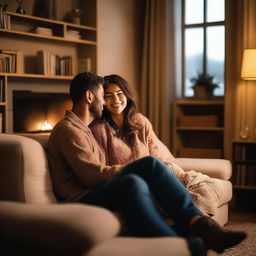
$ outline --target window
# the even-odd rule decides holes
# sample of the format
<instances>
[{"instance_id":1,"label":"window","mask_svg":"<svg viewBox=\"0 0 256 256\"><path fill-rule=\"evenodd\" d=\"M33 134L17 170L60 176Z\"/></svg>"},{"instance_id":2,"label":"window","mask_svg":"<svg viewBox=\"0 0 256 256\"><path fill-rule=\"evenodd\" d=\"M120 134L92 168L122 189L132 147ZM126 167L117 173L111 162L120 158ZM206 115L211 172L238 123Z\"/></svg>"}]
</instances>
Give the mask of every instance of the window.
<instances>
[{"instance_id":1,"label":"window","mask_svg":"<svg viewBox=\"0 0 256 256\"><path fill-rule=\"evenodd\" d=\"M194 93L192 88L191 79L201 73L204 73L214 77L213 82L220 86L214 90L214 96L224 96L224 81L225 59L225 0L183 0L182 30L183 32L183 96L188 97L192 97Z\"/></svg>"}]
</instances>

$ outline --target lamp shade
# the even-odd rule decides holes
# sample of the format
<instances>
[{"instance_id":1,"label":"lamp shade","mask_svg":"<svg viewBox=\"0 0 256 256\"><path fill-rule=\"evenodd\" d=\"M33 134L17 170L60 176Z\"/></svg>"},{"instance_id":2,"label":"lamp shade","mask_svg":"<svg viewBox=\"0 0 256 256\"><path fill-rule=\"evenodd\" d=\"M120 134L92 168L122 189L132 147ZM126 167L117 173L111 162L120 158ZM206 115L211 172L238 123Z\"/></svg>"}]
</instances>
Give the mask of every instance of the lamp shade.
<instances>
[{"instance_id":1,"label":"lamp shade","mask_svg":"<svg viewBox=\"0 0 256 256\"><path fill-rule=\"evenodd\" d=\"M256 80L256 49L245 49L244 51L242 64L241 77L246 80Z\"/></svg>"}]
</instances>

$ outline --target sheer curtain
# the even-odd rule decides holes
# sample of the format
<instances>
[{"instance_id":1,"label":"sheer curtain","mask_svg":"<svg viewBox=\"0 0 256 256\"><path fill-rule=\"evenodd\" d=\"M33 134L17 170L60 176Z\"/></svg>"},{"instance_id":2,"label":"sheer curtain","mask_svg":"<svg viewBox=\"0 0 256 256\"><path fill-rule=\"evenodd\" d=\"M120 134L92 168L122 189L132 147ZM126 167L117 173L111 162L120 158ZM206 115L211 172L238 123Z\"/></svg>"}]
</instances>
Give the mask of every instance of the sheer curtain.
<instances>
[{"instance_id":1,"label":"sheer curtain","mask_svg":"<svg viewBox=\"0 0 256 256\"><path fill-rule=\"evenodd\" d=\"M226 75L226 116L229 116L226 120L226 126L228 131L226 133L230 140L235 139L237 140L242 139L249 140L256 139L256 112L255 108L256 94L256 81L245 81L240 78L243 50L247 48L256 48L256 35L255 31L256 25L256 0L228 0L227 5L228 14L227 21L227 53L226 60L227 64Z\"/></svg>"},{"instance_id":2,"label":"sheer curtain","mask_svg":"<svg viewBox=\"0 0 256 256\"><path fill-rule=\"evenodd\" d=\"M174 44L172 39L174 35L172 13L174 13L173 5L174 1L168 0L146 0L143 46L142 71L141 80L140 103L142 111L150 120L156 133L163 142L170 148L171 130L171 102L175 95L174 82L175 78L174 73Z\"/></svg>"}]
</instances>

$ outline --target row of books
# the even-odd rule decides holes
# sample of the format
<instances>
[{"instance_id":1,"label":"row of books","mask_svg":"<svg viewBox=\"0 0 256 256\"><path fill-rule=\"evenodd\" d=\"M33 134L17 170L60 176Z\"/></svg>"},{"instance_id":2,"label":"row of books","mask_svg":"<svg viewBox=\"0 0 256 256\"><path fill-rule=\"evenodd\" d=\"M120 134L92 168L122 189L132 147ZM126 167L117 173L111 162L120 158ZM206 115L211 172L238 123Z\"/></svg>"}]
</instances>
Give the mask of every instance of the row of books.
<instances>
[{"instance_id":1,"label":"row of books","mask_svg":"<svg viewBox=\"0 0 256 256\"><path fill-rule=\"evenodd\" d=\"M7 15L5 11L0 11L0 28L9 29L10 29L10 15Z\"/></svg>"},{"instance_id":2,"label":"row of books","mask_svg":"<svg viewBox=\"0 0 256 256\"><path fill-rule=\"evenodd\" d=\"M22 71L18 70L20 67L20 70L23 66L21 62L22 60L22 55L19 51L13 50L0 50L0 72L13 73L21 72Z\"/></svg>"},{"instance_id":3,"label":"row of books","mask_svg":"<svg viewBox=\"0 0 256 256\"><path fill-rule=\"evenodd\" d=\"M5 92L4 83L4 79L0 79L0 102L5 102Z\"/></svg>"},{"instance_id":4,"label":"row of books","mask_svg":"<svg viewBox=\"0 0 256 256\"><path fill-rule=\"evenodd\" d=\"M45 51L38 51L37 54L37 71L39 74L50 75L65 75L69 76L72 75L72 58L71 56L67 56L61 57L58 55Z\"/></svg>"},{"instance_id":5,"label":"row of books","mask_svg":"<svg viewBox=\"0 0 256 256\"><path fill-rule=\"evenodd\" d=\"M255 146L252 144L244 144L238 143L240 144L234 144L233 153L233 159L236 161L241 161L256 160L255 157Z\"/></svg>"},{"instance_id":6,"label":"row of books","mask_svg":"<svg viewBox=\"0 0 256 256\"><path fill-rule=\"evenodd\" d=\"M234 165L233 176L233 185L246 186L256 186L256 165L251 165L239 164L235 166Z\"/></svg>"}]
</instances>

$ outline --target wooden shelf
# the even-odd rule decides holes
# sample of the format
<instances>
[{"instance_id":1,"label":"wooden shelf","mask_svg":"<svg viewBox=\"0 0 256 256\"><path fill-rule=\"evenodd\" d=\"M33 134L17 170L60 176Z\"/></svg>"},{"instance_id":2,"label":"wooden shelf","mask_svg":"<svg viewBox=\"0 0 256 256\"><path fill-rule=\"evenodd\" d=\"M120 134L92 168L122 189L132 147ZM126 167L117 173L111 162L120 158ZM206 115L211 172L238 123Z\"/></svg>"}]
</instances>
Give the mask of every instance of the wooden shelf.
<instances>
[{"instance_id":1,"label":"wooden shelf","mask_svg":"<svg viewBox=\"0 0 256 256\"><path fill-rule=\"evenodd\" d=\"M176 157L184 157L217 158L222 158L224 153L223 147L224 133L224 100L215 100L211 101L207 100L191 100L178 100L174 102L173 113L173 152Z\"/></svg>"},{"instance_id":2,"label":"wooden shelf","mask_svg":"<svg viewBox=\"0 0 256 256\"><path fill-rule=\"evenodd\" d=\"M73 39L57 36L51 36L40 34L33 33L31 32L27 32L12 30L0 28L0 32L8 33L18 35L33 37L38 38L50 40L55 40L65 42L71 43L70 42L81 44L92 45L97 45L97 43L93 41L78 39Z\"/></svg>"},{"instance_id":3,"label":"wooden shelf","mask_svg":"<svg viewBox=\"0 0 256 256\"><path fill-rule=\"evenodd\" d=\"M256 143L256 140L245 140L247 141L243 140L236 140L232 141L233 143L242 144L252 144Z\"/></svg>"},{"instance_id":4,"label":"wooden shelf","mask_svg":"<svg viewBox=\"0 0 256 256\"><path fill-rule=\"evenodd\" d=\"M177 99L176 104L181 105L223 105L224 103L224 101L222 100L214 100L210 101L204 100L178 100Z\"/></svg>"},{"instance_id":5,"label":"wooden shelf","mask_svg":"<svg viewBox=\"0 0 256 256\"><path fill-rule=\"evenodd\" d=\"M256 186L247 186L233 185L233 188L236 189L253 190L256 190Z\"/></svg>"},{"instance_id":6,"label":"wooden shelf","mask_svg":"<svg viewBox=\"0 0 256 256\"><path fill-rule=\"evenodd\" d=\"M175 129L182 131L201 131L199 130L204 131L224 131L224 128L222 127L192 127L179 126Z\"/></svg>"},{"instance_id":7,"label":"wooden shelf","mask_svg":"<svg viewBox=\"0 0 256 256\"><path fill-rule=\"evenodd\" d=\"M40 74L26 74L10 73L0 73L0 76L12 77L23 78L33 78L48 79L65 80L72 80L73 76L56 76L58 75L53 76Z\"/></svg>"},{"instance_id":8,"label":"wooden shelf","mask_svg":"<svg viewBox=\"0 0 256 256\"><path fill-rule=\"evenodd\" d=\"M15 91L30 91L34 93L40 92L54 96L54 94L68 94L69 83L78 72L89 71L97 74L97 0L90 1L77 1L77 8L82 9L83 15L80 20L85 24L76 24L69 22L59 20L55 20L24 14L15 13L14 9L10 12L6 12L5 27L0 29L0 50L9 51L10 57L5 59L9 66L2 69L0 73L1 81L1 100L6 102L0 102L1 113L3 114L3 132L10 133L14 132L15 128L15 123L19 122L15 116L15 99L13 97ZM64 6L61 15L63 18L68 16L72 11L72 5ZM4 71L10 71L14 73L8 73ZM4 84L4 90L2 90L2 84ZM33 10L31 9L30 15Z\"/></svg>"},{"instance_id":9,"label":"wooden shelf","mask_svg":"<svg viewBox=\"0 0 256 256\"><path fill-rule=\"evenodd\" d=\"M240 160L242 161L238 160L234 160L233 162L234 164L243 165L256 165L256 160Z\"/></svg>"},{"instance_id":10,"label":"wooden shelf","mask_svg":"<svg viewBox=\"0 0 256 256\"><path fill-rule=\"evenodd\" d=\"M11 29L1 28L0 32L9 33L9 34L25 36L44 39L60 41L64 42L80 44L91 45L97 45L96 36L97 29L94 27L84 25L80 25L62 21L52 20L44 18L27 15L19 14L11 12L6 12L11 18ZM49 35L39 34L32 32L28 31L24 31L24 28L20 29L15 28L12 24L18 21L26 22L34 27L41 26L52 27L61 31L60 35ZM66 37L67 31L68 29L72 29L77 30L81 32L85 32L86 36L90 33L94 34L93 38L81 39ZM94 39L96 40L87 40L89 39Z\"/></svg>"},{"instance_id":11,"label":"wooden shelf","mask_svg":"<svg viewBox=\"0 0 256 256\"><path fill-rule=\"evenodd\" d=\"M94 27L89 26L85 25L80 25L72 23L61 21L48 19L46 18L38 17L24 14L20 14L11 12L6 12L8 16L9 15L15 17L20 17L18 18L24 19L40 21L47 22L52 24L67 25L67 26L79 28L93 31L97 31L98 30Z\"/></svg>"}]
</instances>

